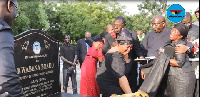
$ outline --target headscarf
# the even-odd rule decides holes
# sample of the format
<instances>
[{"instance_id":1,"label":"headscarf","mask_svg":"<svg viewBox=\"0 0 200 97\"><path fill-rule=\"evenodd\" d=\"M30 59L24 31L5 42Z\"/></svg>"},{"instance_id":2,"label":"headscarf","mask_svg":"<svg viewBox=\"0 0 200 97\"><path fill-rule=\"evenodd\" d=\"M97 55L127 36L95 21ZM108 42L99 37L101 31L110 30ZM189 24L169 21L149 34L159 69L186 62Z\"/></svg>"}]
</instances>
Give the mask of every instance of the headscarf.
<instances>
[{"instance_id":1,"label":"headscarf","mask_svg":"<svg viewBox=\"0 0 200 97\"><path fill-rule=\"evenodd\" d=\"M187 37L189 29L187 26L181 23L178 23L174 25L174 29L175 27L180 33L183 37L183 38Z\"/></svg>"},{"instance_id":2,"label":"headscarf","mask_svg":"<svg viewBox=\"0 0 200 97\"><path fill-rule=\"evenodd\" d=\"M133 40L131 36L131 33L126 30L121 29L123 30L122 31L118 36L116 39L117 40L119 44L123 45L127 45L132 44Z\"/></svg>"}]
</instances>

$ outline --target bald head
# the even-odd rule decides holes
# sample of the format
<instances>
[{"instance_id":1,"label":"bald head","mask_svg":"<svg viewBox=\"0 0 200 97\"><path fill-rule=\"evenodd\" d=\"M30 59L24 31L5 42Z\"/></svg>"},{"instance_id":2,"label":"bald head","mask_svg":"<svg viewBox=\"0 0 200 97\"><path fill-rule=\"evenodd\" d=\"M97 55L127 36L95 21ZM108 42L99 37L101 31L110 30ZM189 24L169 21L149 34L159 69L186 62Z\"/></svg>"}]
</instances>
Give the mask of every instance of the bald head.
<instances>
[{"instance_id":1,"label":"bald head","mask_svg":"<svg viewBox=\"0 0 200 97\"><path fill-rule=\"evenodd\" d=\"M110 33L115 31L114 30L113 25L109 24L106 26L106 32Z\"/></svg>"},{"instance_id":2,"label":"bald head","mask_svg":"<svg viewBox=\"0 0 200 97\"><path fill-rule=\"evenodd\" d=\"M152 18L152 22L154 20L162 22L165 22L165 17L161 15L156 15L156 16Z\"/></svg>"},{"instance_id":3,"label":"bald head","mask_svg":"<svg viewBox=\"0 0 200 97\"><path fill-rule=\"evenodd\" d=\"M188 12L185 13L185 17L181 22L181 23L186 25L187 26L189 27L187 28L191 28L192 26L192 17L190 13Z\"/></svg>"},{"instance_id":4,"label":"bald head","mask_svg":"<svg viewBox=\"0 0 200 97\"><path fill-rule=\"evenodd\" d=\"M155 31L155 32L159 33L163 31L166 26L166 22L164 16L160 15L156 15L156 16L152 18L152 26Z\"/></svg>"},{"instance_id":5,"label":"bald head","mask_svg":"<svg viewBox=\"0 0 200 97\"><path fill-rule=\"evenodd\" d=\"M88 31L86 32L85 33L85 38L87 38L91 37L91 33Z\"/></svg>"}]
</instances>

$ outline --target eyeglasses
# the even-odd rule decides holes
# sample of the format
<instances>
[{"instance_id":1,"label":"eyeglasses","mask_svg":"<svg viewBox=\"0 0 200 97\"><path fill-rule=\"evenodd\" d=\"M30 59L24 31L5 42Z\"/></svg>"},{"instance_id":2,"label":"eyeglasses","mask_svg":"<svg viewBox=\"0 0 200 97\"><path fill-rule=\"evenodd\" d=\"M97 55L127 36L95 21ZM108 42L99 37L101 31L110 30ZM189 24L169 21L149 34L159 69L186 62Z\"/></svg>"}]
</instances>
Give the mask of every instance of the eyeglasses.
<instances>
[{"instance_id":1,"label":"eyeglasses","mask_svg":"<svg viewBox=\"0 0 200 97\"><path fill-rule=\"evenodd\" d=\"M163 20L162 22L158 23L152 23L151 26L157 26L164 22Z\"/></svg>"},{"instance_id":2,"label":"eyeglasses","mask_svg":"<svg viewBox=\"0 0 200 97\"><path fill-rule=\"evenodd\" d=\"M16 4L12 1L10 1L14 6L17 10L18 9L18 5ZM19 15L20 17L20 13L17 13L15 17L16 19Z\"/></svg>"},{"instance_id":3,"label":"eyeglasses","mask_svg":"<svg viewBox=\"0 0 200 97\"><path fill-rule=\"evenodd\" d=\"M17 10L18 9L18 5L16 4L12 1L10 1L14 6Z\"/></svg>"},{"instance_id":4,"label":"eyeglasses","mask_svg":"<svg viewBox=\"0 0 200 97\"><path fill-rule=\"evenodd\" d=\"M112 26L117 27L122 27L124 25L115 24Z\"/></svg>"}]
</instances>

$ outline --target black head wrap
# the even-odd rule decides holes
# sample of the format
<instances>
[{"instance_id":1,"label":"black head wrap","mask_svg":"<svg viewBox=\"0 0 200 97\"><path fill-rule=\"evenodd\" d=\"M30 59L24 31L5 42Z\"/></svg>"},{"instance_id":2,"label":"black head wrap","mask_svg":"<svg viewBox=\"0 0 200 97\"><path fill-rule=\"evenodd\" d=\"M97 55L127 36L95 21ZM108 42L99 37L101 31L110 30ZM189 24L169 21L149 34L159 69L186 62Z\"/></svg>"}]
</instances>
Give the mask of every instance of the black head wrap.
<instances>
[{"instance_id":1,"label":"black head wrap","mask_svg":"<svg viewBox=\"0 0 200 97\"><path fill-rule=\"evenodd\" d=\"M187 37L189 29L187 26L181 23L178 23L174 25L174 29L175 27L180 33L183 37L183 38Z\"/></svg>"},{"instance_id":2,"label":"black head wrap","mask_svg":"<svg viewBox=\"0 0 200 97\"><path fill-rule=\"evenodd\" d=\"M131 36L130 32L129 32L126 30L122 30L122 32L120 33L116 39L117 40L119 44L123 45L127 45L132 44L133 40Z\"/></svg>"}]
</instances>

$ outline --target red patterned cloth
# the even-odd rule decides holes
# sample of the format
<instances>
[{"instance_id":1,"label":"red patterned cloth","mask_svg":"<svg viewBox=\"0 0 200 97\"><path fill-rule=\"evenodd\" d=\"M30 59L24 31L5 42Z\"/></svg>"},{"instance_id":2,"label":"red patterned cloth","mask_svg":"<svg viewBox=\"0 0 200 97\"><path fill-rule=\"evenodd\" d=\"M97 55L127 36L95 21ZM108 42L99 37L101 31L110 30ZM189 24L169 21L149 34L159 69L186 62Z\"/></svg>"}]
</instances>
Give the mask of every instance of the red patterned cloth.
<instances>
[{"instance_id":1,"label":"red patterned cloth","mask_svg":"<svg viewBox=\"0 0 200 97\"><path fill-rule=\"evenodd\" d=\"M117 38L116 37L116 33L113 32L111 33L110 34L113 39Z\"/></svg>"},{"instance_id":2,"label":"red patterned cloth","mask_svg":"<svg viewBox=\"0 0 200 97\"><path fill-rule=\"evenodd\" d=\"M101 55L103 55L101 51L102 49L100 51L96 50L93 46L91 47L90 47L87 53L88 56L86 56L81 68L81 73L80 88L80 94L83 95L87 95L96 97L100 97L100 90L98 84L97 84L95 76L97 71L97 58L103 58L105 57Z\"/></svg>"}]
</instances>

